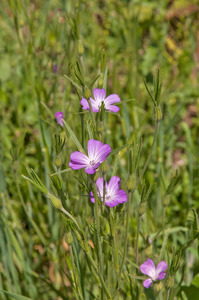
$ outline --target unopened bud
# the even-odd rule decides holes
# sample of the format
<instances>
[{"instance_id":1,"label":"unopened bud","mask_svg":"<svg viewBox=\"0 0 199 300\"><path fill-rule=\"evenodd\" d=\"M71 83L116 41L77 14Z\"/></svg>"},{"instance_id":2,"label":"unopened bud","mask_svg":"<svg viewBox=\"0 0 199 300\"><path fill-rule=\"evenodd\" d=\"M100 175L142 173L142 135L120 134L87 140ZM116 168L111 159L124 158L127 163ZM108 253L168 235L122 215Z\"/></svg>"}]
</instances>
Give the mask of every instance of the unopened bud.
<instances>
[{"instance_id":1,"label":"unopened bud","mask_svg":"<svg viewBox=\"0 0 199 300\"><path fill-rule=\"evenodd\" d=\"M78 53L80 56L83 55L84 51L84 47L82 41L80 40L78 40Z\"/></svg>"},{"instance_id":2,"label":"unopened bud","mask_svg":"<svg viewBox=\"0 0 199 300\"><path fill-rule=\"evenodd\" d=\"M105 173L108 169L108 165L106 159L102 164L101 162L100 168L103 173Z\"/></svg>"},{"instance_id":3,"label":"unopened bud","mask_svg":"<svg viewBox=\"0 0 199 300\"><path fill-rule=\"evenodd\" d=\"M58 168L60 168L62 164L61 158L59 154L58 156L55 157L54 162L55 166Z\"/></svg>"},{"instance_id":4,"label":"unopened bud","mask_svg":"<svg viewBox=\"0 0 199 300\"><path fill-rule=\"evenodd\" d=\"M163 200L163 204L164 206L168 206L170 203L170 195L166 195Z\"/></svg>"},{"instance_id":5,"label":"unopened bud","mask_svg":"<svg viewBox=\"0 0 199 300\"><path fill-rule=\"evenodd\" d=\"M51 201L54 206L59 209L62 209L62 204L60 200L56 197L53 195L49 193L48 192L47 196Z\"/></svg>"},{"instance_id":6,"label":"unopened bud","mask_svg":"<svg viewBox=\"0 0 199 300\"><path fill-rule=\"evenodd\" d=\"M160 292L162 290L163 286L162 282L161 281L157 281L153 283L153 289L155 293Z\"/></svg>"},{"instance_id":7,"label":"unopened bud","mask_svg":"<svg viewBox=\"0 0 199 300\"><path fill-rule=\"evenodd\" d=\"M91 94L87 86L84 86L83 93L84 98L88 100L90 98Z\"/></svg>"},{"instance_id":8,"label":"unopened bud","mask_svg":"<svg viewBox=\"0 0 199 300\"><path fill-rule=\"evenodd\" d=\"M137 181L136 174L132 174L131 176L130 174L127 180L127 187L128 191L129 191L133 190L136 185L136 179Z\"/></svg>"},{"instance_id":9,"label":"unopened bud","mask_svg":"<svg viewBox=\"0 0 199 300\"><path fill-rule=\"evenodd\" d=\"M153 114L154 120L159 121L162 119L162 112L160 107L158 106L154 106L154 116Z\"/></svg>"},{"instance_id":10,"label":"unopened bud","mask_svg":"<svg viewBox=\"0 0 199 300\"><path fill-rule=\"evenodd\" d=\"M65 237L66 242L68 245L72 244L73 241L73 237L71 232L67 232L69 233L66 233L66 239Z\"/></svg>"},{"instance_id":11,"label":"unopened bud","mask_svg":"<svg viewBox=\"0 0 199 300\"><path fill-rule=\"evenodd\" d=\"M98 81L98 85L100 89L103 88L103 73L101 73Z\"/></svg>"},{"instance_id":12,"label":"unopened bud","mask_svg":"<svg viewBox=\"0 0 199 300\"><path fill-rule=\"evenodd\" d=\"M144 251L145 255L149 257L152 255L152 244L148 246Z\"/></svg>"},{"instance_id":13,"label":"unopened bud","mask_svg":"<svg viewBox=\"0 0 199 300\"><path fill-rule=\"evenodd\" d=\"M174 283L174 276L171 276L169 275L166 280L165 285L168 289L169 288L173 287Z\"/></svg>"},{"instance_id":14,"label":"unopened bud","mask_svg":"<svg viewBox=\"0 0 199 300\"><path fill-rule=\"evenodd\" d=\"M97 128L98 132L102 132L104 129L104 122L102 121L100 122L99 123Z\"/></svg>"},{"instance_id":15,"label":"unopened bud","mask_svg":"<svg viewBox=\"0 0 199 300\"><path fill-rule=\"evenodd\" d=\"M147 203L145 202L141 202L137 207L137 211L140 216L144 214L146 211Z\"/></svg>"}]
</instances>

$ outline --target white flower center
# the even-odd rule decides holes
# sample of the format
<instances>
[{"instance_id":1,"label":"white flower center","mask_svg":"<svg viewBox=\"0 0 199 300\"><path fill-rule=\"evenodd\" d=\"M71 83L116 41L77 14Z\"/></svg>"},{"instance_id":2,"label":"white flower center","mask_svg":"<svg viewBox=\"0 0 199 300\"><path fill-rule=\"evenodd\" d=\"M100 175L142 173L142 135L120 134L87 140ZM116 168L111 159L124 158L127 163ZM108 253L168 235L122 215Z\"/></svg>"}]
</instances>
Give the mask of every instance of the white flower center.
<instances>
[{"instance_id":1,"label":"white flower center","mask_svg":"<svg viewBox=\"0 0 199 300\"><path fill-rule=\"evenodd\" d=\"M157 279L158 275L156 272L156 270L153 270L151 275L151 279L154 281Z\"/></svg>"}]
</instances>

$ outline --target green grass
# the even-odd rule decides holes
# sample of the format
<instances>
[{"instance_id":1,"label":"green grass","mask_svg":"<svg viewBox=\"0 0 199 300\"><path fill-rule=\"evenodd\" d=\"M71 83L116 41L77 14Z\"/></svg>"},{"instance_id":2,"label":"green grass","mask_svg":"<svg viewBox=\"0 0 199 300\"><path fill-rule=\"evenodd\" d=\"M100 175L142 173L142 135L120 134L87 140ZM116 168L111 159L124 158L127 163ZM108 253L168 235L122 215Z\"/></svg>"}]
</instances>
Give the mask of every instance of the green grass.
<instances>
[{"instance_id":1,"label":"green grass","mask_svg":"<svg viewBox=\"0 0 199 300\"><path fill-rule=\"evenodd\" d=\"M191 227L194 219L191 209L199 210L199 161L198 157L199 135L198 111L199 107L198 72L198 13L194 8L198 1L149 1L34 1L24 0L20 1L2 0L0 7L0 199L0 289L34 299L81 299L81 292L86 300L95 299L99 292L99 286L95 283L88 267L89 263L75 236L72 251L64 242L66 229L60 214L52 205L50 200L20 175L27 176L26 165L34 169L47 189L52 191L60 198L65 209L73 214L85 231L88 239L96 243L95 228L91 228L93 207L81 182L83 172L65 172L53 177L62 182L60 189L53 185L50 175L58 171L54 163L56 155L55 142L55 133L66 138L65 146L61 152L61 170L67 169L70 159L70 154L77 149L70 135L57 125L54 119L54 112L63 111L65 119L74 132L84 149L88 140L93 133L89 114L79 114L81 91L78 96L73 85L64 75L72 78L70 68L78 59L83 69L85 82L88 86L96 76L101 75L93 86L101 88L107 71L107 95L117 93L123 100L134 99L121 105L118 115L106 114L106 127L102 134L103 140L114 150L128 143L138 142L142 139L142 148L138 171L142 169L147 158L153 139L155 124L153 117L153 105L144 85L144 77L151 92L153 87L153 80L159 67L163 83L161 106L163 115L157 140L151 160L145 174L145 182L148 189L153 178L156 184L150 196L146 214L142 217L139 244L139 265L146 260L146 236L150 235L153 240L153 256L155 260L160 254L163 241L163 231L158 232L162 226L164 186L161 175L167 188L177 169L182 179L171 195L171 201L165 212L165 236L167 228L171 228L168 238L167 247L170 256L173 244L178 250L191 236ZM177 287L181 280L188 298L190 293L196 288L195 296L198 291L198 280L194 281L195 287L188 288L195 276L199 273L198 240L196 239L183 256L169 299L184 299ZM122 278L122 289L117 299L135 299L135 284L139 284L140 295L139 299L155 299L150 290L142 289L142 282L129 277L127 273L135 274L137 269L126 262ZM135 256L137 225L137 215L136 208L140 201L141 186L132 197L127 255L128 259L135 263ZM129 148L124 148L121 152L114 170L116 175L123 178L122 184L125 189L128 172ZM126 205L118 219L118 248L123 254ZM78 40L66 19L73 16L77 21L79 39L84 44L84 55L78 55ZM107 177L110 178L117 158L117 153L108 158L108 166ZM106 268L107 284L110 290L114 290L114 284L108 279L113 267L110 260ZM79 293L73 289L74 283L79 277L80 283L75 283L82 289ZM104 255L108 257L110 249L104 242L103 247ZM0 299L14 299L6 293L0 293ZM106 233L110 234L106 221L101 220ZM76 275L74 273L72 254L73 252ZM94 258L97 262L95 251L91 249ZM189 222L185 221L189 212ZM52 71L56 64L57 72ZM106 56L103 62L103 52Z\"/></svg>"}]
</instances>

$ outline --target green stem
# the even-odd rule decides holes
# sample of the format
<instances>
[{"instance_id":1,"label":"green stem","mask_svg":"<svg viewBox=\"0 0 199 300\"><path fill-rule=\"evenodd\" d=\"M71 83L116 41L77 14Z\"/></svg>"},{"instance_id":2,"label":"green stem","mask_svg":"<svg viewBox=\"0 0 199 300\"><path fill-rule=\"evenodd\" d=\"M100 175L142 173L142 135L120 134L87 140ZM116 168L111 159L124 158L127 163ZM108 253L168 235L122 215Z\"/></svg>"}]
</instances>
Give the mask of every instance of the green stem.
<instances>
[{"instance_id":1,"label":"green stem","mask_svg":"<svg viewBox=\"0 0 199 300\"><path fill-rule=\"evenodd\" d=\"M137 233L136 248L136 263L138 266L138 254L139 244L139 240L140 226L141 220L141 216L140 214L138 220ZM137 268L136 273L138 273L138 269Z\"/></svg>"},{"instance_id":2,"label":"green stem","mask_svg":"<svg viewBox=\"0 0 199 300\"><path fill-rule=\"evenodd\" d=\"M155 145L159 129L160 123L160 121L156 121L155 133L152 145L147 159L145 163L144 167L142 171L142 176L143 176L145 172L151 158L152 153Z\"/></svg>"},{"instance_id":3,"label":"green stem","mask_svg":"<svg viewBox=\"0 0 199 300\"><path fill-rule=\"evenodd\" d=\"M163 209L163 239L164 241L165 231L165 220L166 210L166 206L164 206Z\"/></svg>"},{"instance_id":4,"label":"green stem","mask_svg":"<svg viewBox=\"0 0 199 300\"><path fill-rule=\"evenodd\" d=\"M170 290L170 288L167 289L166 300L169 300Z\"/></svg>"},{"instance_id":5,"label":"green stem","mask_svg":"<svg viewBox=\"0 0 199 300\"><path fill-rule=\"evenodd\" d=\"M120 288L121 280L121 275L124 264L126 258L127 248L128 240L129 224L130 214L131 200L132 192L130 192L132 191L128 192L127 211L126 224L125 241L124 248L124 252L121 265L120 268L118 278L118 287L116 291L113 296L114 299L117 294Z\"/></svg>"},{"instance_id":6,"label":"green stem","mask_svg":"<svg viewBox=\"0 0 199 300\"><path fill-rule=\"evenodd\" d=\"M98 197L96 188L96 184L94 182L93 186L95 202L95 218L97 230L97 234L98 248L98 252L100 268L101 277L104 278L104 266L102 250L101 244L100 233L100 221L98 213ZM102 294L102 300L103 298L103 292Z\"/></svg>"},{"instance_id":7,"label":"green stem","mask_svg":"<svg viewBox=\"0 0 199 300\"><path fill-rule=\"evenodd\" d=\"M72 247L73 246L69 245L69 249L71 260L73 274L75 287L73 288L77 289L77 292L81 300L84 300L81 289L79 286L80 286L79 282L79 278L76 277L77 274L75 266L73 252Z\"/></svg>"}]
</instances>

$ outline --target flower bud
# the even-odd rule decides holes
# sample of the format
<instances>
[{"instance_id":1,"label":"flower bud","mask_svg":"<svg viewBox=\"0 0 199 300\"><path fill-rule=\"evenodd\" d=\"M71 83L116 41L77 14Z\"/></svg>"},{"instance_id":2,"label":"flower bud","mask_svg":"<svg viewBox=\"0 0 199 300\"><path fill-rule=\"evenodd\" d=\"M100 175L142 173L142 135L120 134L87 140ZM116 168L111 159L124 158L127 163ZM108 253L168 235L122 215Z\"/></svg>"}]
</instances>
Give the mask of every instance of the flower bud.
<instances>
[{"instance_id":1,"label":"flower bud","mask_svg":"<svg viewBox=\"0 0 199 300\"><path fill-rule=\"evenodd\" d=\"M160 292L162 290L163 286L162 282L160 281L155 281L153 284L153 289L155 293Z\"/></svg>"},{"instance_id":2,"label":"flower bud","mask_svg":"<svg viewBox=\"0 0 199 300\"><path fill-rule=\"evenodd\" d=\"M146 208L147 204L146 202L141 202L137 207L137 211L140 216L144 214L146 212Z\"/></svg>"},{"instance_id":3,"label":"flower bud","mask_svg":"<svg viewBox=\"0 0 199 300\"><path fill-rule=\"evenodd\" d=\"M104 122L102 121L100 122L99 123L97 128L98 132L102 132L104 129Z\"/></svg>"},{"instance_id":4,"label":"flower bud","mask_svg":"<svg viewBox=\"0 0 199 300\"><path fill-rule=\"evenodd\" d=\"M105 173L108 169L108 165L106 159L102 164L101 162L100 168L103 173Z\"/></svg>"},{"instance_id":5,"label":"flower bud","mask_svg":"<svg viewBox=\"0 0 199 300\"><path fill-rule=\"evenodd\" d=\"M163 200L163 204L164 206L168 206L170 203L170 195L166 195Z\"/></svg>"},{"instance_id":6,"label":"flower bud","mask_svg":"<svg viewBox=\"0 0 199 300\"><path fill-rule=\"evenodd\" d=\"M58 156L55 157L54 162L55 166L58 168L60 168L62 164L61 158L59 154Z\"/></svg>"},{"instance_id":7,"label":"flower bud","mask_svg":"<svg viewBox=\"0 0 199 300\"><path fill-rule=\"evenodd\" d=\"M98 81L98 85L100 89L103 88L103 73L101 73Z\"/></svg>"},{"instance_id":8,"label":"flower bud","mask_svg":"<svg viewBox=\"0 0 199 300\"><path fill-rule=\"evenodd\" d=\"M54 206L59 209L62 209L62 204L60 200L56 197L53 195L49 193L48 192L47 196L51 201Z\"/></svg>"},{"instance_id":9,"label":"flower bud","mask_svg":"<svg viewBox=\"0 0 199 300\"><path fill-rule=\"evenodd\" d=\"M129 191L133 190L136 185L136 179L137 181L136 174L132 174L131 176L130 174L127 180L127 187L128 191Z\"/></svg>"},{"instance_id":10,"label":"flower bud","mask_svg":"<svg viewBox=\"0 0 199 300\"><path fill-rule=\"evenodd\" d=\"M90 98L91 94L87 86L84 86L83 93L84 98L88 100Z\"/></svg>"},{"instance_id":11,"label":"flower bud","mask_svg":"<svg viewBox=\"0 0 199 300\"><path fill-rule=\"evenodd\" d=\"M167 288L171 288L174 284L174 276L170 276L170 274L166 279L165 285Z\"/></svg>"},{"instance_id":12,"label":"flower bud","mask_svg":"<svg viewBox=\"0 0 199 300\"><path fill-rule=\"evenodd\" d=\"M78 40L78 53L80 56L83 55L84 51L84 47L82 41L80 40Z\"/></svg>"},{"instance_id":13,"label":"flower bud","mask_svg":"<svg viewBox=\"0 0 199 300\"><path fill-rule=\"evenodd\" d=\"M73 240L73 237L71 232L70 231L66 233L66 239L65 237L66 242L68 245L72 244Z\"/></svg>"},{"instance_id":14,"label":"flower bud","mask_svg":"<svg viewBox=\"0 0 199 300\"><path fill-rule=\"evenodd\" d=\"M144 251L145 255L148 257L150 257L152 254L152 244L150 244Z\"/></svg>"},{"instance_id":15,"label":"flower bud","mask_svg":"<svg viewBox=\"0 0 199 300\"><path fill-rule=\"evenodd\" d=\"M159 121L162 119L162 112L160 107L158 106L154 106L154 116L153 114L154 120Z\"/></svg>"}]
</instances>

